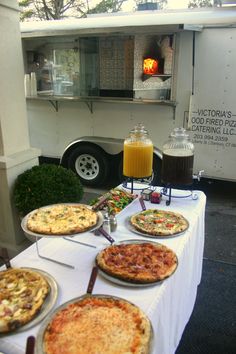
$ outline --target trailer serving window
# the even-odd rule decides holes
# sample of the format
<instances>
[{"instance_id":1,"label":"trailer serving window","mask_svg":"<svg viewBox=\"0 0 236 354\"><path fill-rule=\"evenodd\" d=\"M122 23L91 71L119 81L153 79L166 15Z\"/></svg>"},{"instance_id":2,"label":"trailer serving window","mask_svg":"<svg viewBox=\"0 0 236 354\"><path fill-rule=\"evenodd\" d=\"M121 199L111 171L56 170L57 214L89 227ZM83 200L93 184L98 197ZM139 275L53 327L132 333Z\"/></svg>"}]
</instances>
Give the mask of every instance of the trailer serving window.
<instances>
[{"instance_id":1,"label":"trailer serving window","mask_svg":"<svg viewBox=\"0 0 236 354\"><path fill-rule=\"evenodd\" d=\"M23 41L27 59L26 72L36 72L38 94L77 97L108 97L163 100L170 100L172 70L173 62L174 35L150 34L146 35L117 35L90 37L79 37L71 36L36 38ZM150 63L156 63L153 69Z\"/></svg>"}]
</instances>

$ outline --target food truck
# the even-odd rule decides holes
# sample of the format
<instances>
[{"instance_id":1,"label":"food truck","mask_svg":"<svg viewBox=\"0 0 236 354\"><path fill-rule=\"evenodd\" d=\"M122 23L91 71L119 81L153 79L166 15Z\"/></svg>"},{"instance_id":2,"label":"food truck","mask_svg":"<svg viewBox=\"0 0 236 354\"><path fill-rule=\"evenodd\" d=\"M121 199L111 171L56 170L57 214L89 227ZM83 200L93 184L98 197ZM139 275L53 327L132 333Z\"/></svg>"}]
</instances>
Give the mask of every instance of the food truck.
<instances>
[{"instance_id":1,"label":"food truck","mask_svg":"<svg viewBox=\"0 0 236 354\"><path fill-rule=\"evenodd\" d=\"M183 127L187 130L194 145L194 175L203 170L202 176L209 178L236 181L236 102L234 92L234 87L236 80L236 12L231 7L174 11L139 11L132 13L96 15L83 19L29 22L21 24L22 42L26 75L35 72L37 81L37 94L27 95L27 107L31 145L41 149L43 158L59 158L62 165L75 171L85 185L97 186L105 183L114 172L122 180L123 143L130 130L138 123L143 123L154 143L153 176L153 184L159 183L160 177L163 144L175 127Z\"/></svg>"}]
</instances>

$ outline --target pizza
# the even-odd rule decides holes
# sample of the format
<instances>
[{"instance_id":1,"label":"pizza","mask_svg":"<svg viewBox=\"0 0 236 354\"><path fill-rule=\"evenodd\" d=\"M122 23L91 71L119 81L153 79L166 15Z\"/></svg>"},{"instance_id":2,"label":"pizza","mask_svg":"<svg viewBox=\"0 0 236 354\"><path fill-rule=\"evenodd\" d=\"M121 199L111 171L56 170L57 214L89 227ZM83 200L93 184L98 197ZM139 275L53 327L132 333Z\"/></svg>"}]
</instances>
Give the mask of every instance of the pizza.
<instances>
[{"instance_id":1,"label":"pizza","mask_svg":"<svg viewBox=\"0 0 236 354\"><path fill-rule=\"evenodd\" d=\"M50 291L50 287L43 275L36 271L20 268L12 268L1 272L0 273L0 333L12 331L24 325L32 320L40 310L46 298Z\"/></svg>"},{"instance_id":2,"label":"pizza","mask_svg":"<svg viewBox=\"0 0 236 354\"><path fill-rule=\"evenodd\" d=\"M41 234L52 235L63 235L74 234L84 232L90 229L97 224L98 217L96 212L89 208L85 205L81 204L56 204L50 206L44 207L37 209L29 214L27 220L27 227L30 231Z\"/></svg>"},{"instance_id":3,"label":"pizza","mask_svg":"<svg viewBox=\"0 0 236 354\"><path fill-rule=\"evenodd\" d=\"M188 221L180 214L175 212L155 209L148 209L138 213L130 217L130 222L134 229L144 234L148 234L152 236L167 236L177 234L184 231L188 228Z\"/></svg>"},{"instance_id":4,"label":"pizza","mask_svg":"<svg viewBox=\"0 0 236 354\"><path fill-rule=\"evenodd\" d=\"M149 320L143 312L136 306L122 299L105 296L93 295L95 296L87 296L81 299L71 303L56 312L47 326L43 334L43 353L48 354L93 354L97 353L108 354L148 354L151 336L151 325Z\"/></svg>"},{"instance_id":5,"label":"pizza","mask_svg":"<svg viewBox=\"0 0 236 354\"><path fill-rule=\"evenodd\" d=\"M172 250L161 244L157 243L144 242L140 241L141 242L123 243L116 245L115 244L106 248L99 253L96 258L96 261L99 268L106 273L114 277L124 281L143 284L151 283L163 280L172 274L177 267L177 256Z\"/></svg>"}]
</instances>

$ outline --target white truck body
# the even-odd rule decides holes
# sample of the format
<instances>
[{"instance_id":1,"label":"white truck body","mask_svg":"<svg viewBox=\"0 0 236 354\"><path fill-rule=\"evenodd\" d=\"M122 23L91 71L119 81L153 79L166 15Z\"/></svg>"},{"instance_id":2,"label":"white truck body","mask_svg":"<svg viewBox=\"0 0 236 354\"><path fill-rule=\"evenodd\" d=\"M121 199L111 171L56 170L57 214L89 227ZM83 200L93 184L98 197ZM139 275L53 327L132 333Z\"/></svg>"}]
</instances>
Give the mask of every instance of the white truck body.
<instances>
[{"instance_id":1,"label":"white truck body","mask_svg":"<svg viewBox=\"0 0 236 354\"><path fill-rule=\"evenodd\" d=\"M134 64L134 95L132 99L91 97L85 98L52 96L28 97L27 105L31 145L41 149L43 156L61 158L68 145L72 146L74 140L93 142L110 154L115 154L122 150L122 142L134 125L141 122L145 125L156 148L156 153L160 158L163 144L167 139L173 128L183 126L188 130L195 147L194 160L194 173L204 169L203 177L236 181L236 101L235 94L236 72L236 11L232 9L216 9L207 10L200 9L193 11L155 11L112 16L96 17L81 20L40 22L22 24L21 28L24 53L34 41L57 38L61 36L108 36L134 36L134 50L143 36L150 35L174 35L174 58L170 83L171 91L169 99L158 98L155 94L166 82L157 77L152 77L146 81L138 81L138 65Z\"/></svg>"}]
</instances>

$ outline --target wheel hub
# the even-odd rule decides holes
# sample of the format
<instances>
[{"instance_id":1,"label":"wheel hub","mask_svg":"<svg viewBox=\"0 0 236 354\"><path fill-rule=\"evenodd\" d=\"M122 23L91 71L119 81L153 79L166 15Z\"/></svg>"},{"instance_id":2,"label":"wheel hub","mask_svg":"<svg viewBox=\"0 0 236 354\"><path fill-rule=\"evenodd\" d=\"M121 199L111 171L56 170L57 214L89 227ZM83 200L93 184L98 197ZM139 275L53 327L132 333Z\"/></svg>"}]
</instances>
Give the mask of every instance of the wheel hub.
<instances>
[{"instance_id":1,"label":"wheel hub","mask_svg":"<svg viewBox=\"0 0 236 354\"><path fill-rule=\"evenodd\" d=\"M82 178L86 180L92 180L96 178L98 176L99 172L99 166L98 162L92 155L86 154L82 154L76 159L75 164L75 168L78 175Z\"/></svg>"}]
</instances>

